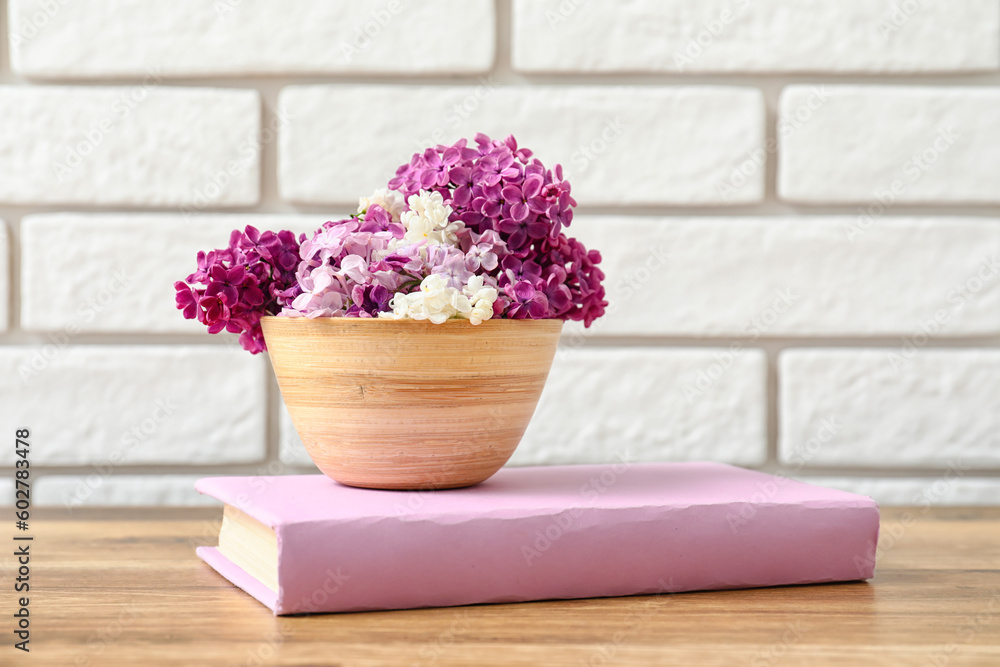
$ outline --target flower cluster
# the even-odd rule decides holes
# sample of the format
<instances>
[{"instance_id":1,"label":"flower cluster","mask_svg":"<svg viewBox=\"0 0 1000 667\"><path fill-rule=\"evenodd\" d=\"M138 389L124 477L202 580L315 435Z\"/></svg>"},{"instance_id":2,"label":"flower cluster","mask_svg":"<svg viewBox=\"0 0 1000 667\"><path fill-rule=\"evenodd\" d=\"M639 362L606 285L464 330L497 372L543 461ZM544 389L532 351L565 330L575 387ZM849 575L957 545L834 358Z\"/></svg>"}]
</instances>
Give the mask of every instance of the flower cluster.
<instances>
[{"instance_id":1,"label":"flower cluster","mask_svg":"<svg viewBox=\"0 0 1000 667\"><path fill-rule=\"evenodd\" d=\"M199 319L214 333L224 330L241 333L242 346L255 353L266 349L258 322L264 314L291 317L374 317L425 320L438 324L452 318L465 318L475 325L492 318L582 320L588 327L606 308L600 255L563 232L572 220L574 202L560 166L551 171L511 137L498 142L479 134L472 148L464 138L452 145L429 148L398 169L388 187L360 200L357 212L347 219L327 222L310 237L297 240L291 232L234 231L228 248L198 255L198 271L177 284L177 304L186 317Z\"/></svg>"},{"instance_id":2,"label":"flower cluster","mask_svg":"<svg viewBox=\"0 0 1000 667\"><path fill-rule=\"evenodd\" d=\"M209 333L228 332L239 333L241 346L255 354L266 349L259 322L262 316L277 313L299 290L296 283L295 270L299 262L299 242L291 231L261 232L248 225L243 232L233 230L227 247L197 254L197 270L182 281L175 282L177 307L186 319L196 319L207 326Z\"/></svg>"},{"instance_id":3,"label":"flower cluster","mask_svg":"<svg viewBox=\"0 0 1000 667\"><path fill-rule=\"evenodd\" d=\"M496 289L485 285L483 276L473 276L460 288L450 286L447 279L438 274L431 274L421 282L418 290L410 293L397 293L390 302L392 313L382 313L382 316L399 319L408 318L420 320L427 319L434 323L439 324L453 317L467 318L474 326L492 317L498 293Z\"/></svg>"},{"instance_id":4,"label":"flower cluster","mask_svg":"<svg viewBox=\"0 0 1000 667\"><path fill-rule=\"evenodd\" d=\"M349 219L326 223L310 240L303 242L300 251L301 259L296 276L302 292L280 314L291 317L385 317L425 319L438 323L454 317L463 317L477 324L493 316L493 305L498 295L495 279L487 284L469 268L468 254L461 249L461 239L469 239L476 261L498 266L496 255L471 244L471 236L462 223L451 221L452 208L444 204L441 194L427 191L411 195L405 205L399 192L382 190L360 200L357 213Z\"/></svg>"},{"instance_id":5,"label":"flower cluster","mask_svg":"<svg viewBox=\"0 0 1000 667\"><path fill-rule=\"evenodd\" d=\"M561 166L549 171L528 149L519 148L515 139L493 140L482 134L476 134L474 148L464 138L450 146L439 145L413 155L409 163L400 166L388 186L408 196L421 192L437 192L452 210L450 218L480 238L489 233L487 243L503 248L504 260L499 270L483 267L495 278L502 293L500 313L509 318L550 318L583 320L587 326L604 312L603 272L596 266L600 261L599 253L587 250L577 241L566 236L562 230L571 224L575 202L571 195L571 186L563 177Z\"/></svg>"}]
</instances>

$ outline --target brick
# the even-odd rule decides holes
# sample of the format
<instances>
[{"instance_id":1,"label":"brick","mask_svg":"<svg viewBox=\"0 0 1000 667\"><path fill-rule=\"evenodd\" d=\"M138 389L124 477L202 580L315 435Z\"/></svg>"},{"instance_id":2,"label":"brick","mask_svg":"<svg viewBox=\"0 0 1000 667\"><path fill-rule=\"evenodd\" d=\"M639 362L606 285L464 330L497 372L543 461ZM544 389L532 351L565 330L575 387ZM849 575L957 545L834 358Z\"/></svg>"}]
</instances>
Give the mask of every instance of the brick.
<instances>
[{"instance_id":1,"label":"brick","mask_svg":"<svg viewBox=\"0 0 1000 667\"><path fill-rule=\"evenodd\" d=\"M282 199L310 203L355 203L360 196L383 186L414 152L439 143L449 143L482 131L499 139L513 132L522 146L531 148L549 167L562 162L580 205L707 205L762 201L763 196L764 106L760 90L722 86L656 87L503 86L485 77L479 86L445 87L353 86L291 86L279 94L279 115L289 118L287 131L281 133L279 143L279 188ZM750 163L750 174L743 186L724 193L721 188L741 166Z\"/></svg>"},{"instance_id":2,"label":"brick","mask_svg":"<svg viewBox=\"0 0 1000 667\"><path fill-rule=\"evenodd\" d=\"M869 496L884 506L914 506L921 508L932 506L1000 506L1000 479L964 477L954 474L935 477L920 478L832 477L799 477L802 481ZM918 518L923 510L917 509L914 513Z\"/></svg>"},{"instance_id":3,"label":"brick","mask_svg":"<svg viewBox=\"0 0 1000 667\"><path fill-rule=\"evenodd\" d=\"M127 205L149 207L189 206L195 209L256 204L259 198L261 109L259 93L252 90L160 87L155 77L147 76L139 84L117 87L53 87L0 86L0 195L0 204L52 204Z\"/></svg>"},{"instance_id":4,"label":"brick","mask_svg":"<svg viewBox=\"0 0 1000 667\"><path fill-rule=\"evenodd\" d=\"M201 0L172 0L168 2L128 2L97 0L83 3L60 0L10 0L10 27L12 69L23 76L43 78L87 78L143 75L152 67L165 76L367 73L479 73L491 68L495 54L495 22L493 0L353 0L349 2L325 2L321 0L221 0L212 4Z\"/></svg>"},{"instance_id":5,"label":"brick","mask_svg":"<svg viewBox=\"0 0 1000 667\"><path fill-rule=\"evenodd\" d=\"M726 348L709 349L609 348L560 348L535 415L522 442L512 459L512 465L588 463L624 461L713 460L747 464L761 463L766 457L766 363L762 351L744 348L734 353Z\"/></svg>"},{"instance_id":6,"label":"brick","mask_svg":"<svg viewBox=\"0 0 1000 667\"><path fill-rule=\"evenodd\" d=\"M291 229L297 233L314 231L330 218L322 215L261 215L93 214L67 213L26 216L21 222L21 324L24 329L42 331L63 331L71 334L88 332L181 333L205 332L203 324L184 319L175 306L173 283L195 271L197 251L227 246L231 230L251 225L261 230ZM61 257L61 261L52 263L52 256Z\"/></svg>"},{"instance_id":7,"label":"brick","mask_svg":"<svg viewBox=\"0 0 1000 667\"><path fill-rule=\"evenodd\" d=\"M54 506L72 508L82 506L216 506L219 502L194 490L196 480L210 475L177 475L171 474L107 476L92 472L88 475L46 475L39 478L33 486L34 504L41 506Z\"/></svg>"},{"instance_id":8,"label":"brick","mask_svg":"<svg viewBox=\"0 0 1000 667\"><path fill-rule=\"evenodd\" d=\"M991 0L924 0L909 2L879 3L866 0L829 1L745 0L634 0L624 3L553 0L514 0L512 57L515 70L530 72L841 72L877 73L996 69L1000 63L1000 5Z\"/></svg>"},{"instance_id":9,"label":"brick","mask_svg":"<svg viewBox=\"0 0 1000 667\"><path fill-rule=\"evenodd\" d=\"M671 218L578 216L568 232L602 253L610 312L587 331L587 335L739 336L748 338L818 335L907 335L919 331L922 324L937 319L941 335L995 334L1000 331L1000 226L994 218L888 218L869 224L855 216L752 218ZM577 335L583 328L574 324L566 326L567 335Z\"/></svg>"},{"instance_id":10,"label":"brick","mask_svg":"<svg viewBox=\"0 0 1000 667\"><path fill-rule=\"evenodd\" d=\"M779 103L778 133L780 147L777 194L784 200L807 203L834 203L857 202L865 205L858 208L878 218L897 203L998 203L1000 198L995 176L1000 170L1000 115L995 112L1000 104L1000 89L989 87L953 87L827 85L821 86L789 86L782 91Z\"/></svg>"},{"instance_id":11,"label":"brick","mask_svg":"<svg viewBox=\"0 0 1000 667\"><path fill-rule=\"evenodd\" d=\"M9 265L9 258L10 254L9 243L9 234L6 223L0 218L0 331L4 331L9 327L9 322L11 283L11 269Z\"/></svg>"},{"instance_id":12,"label":"brick","mask_svg":"<svg viewBox=\"0 0 1000 667\"><path fill-rule=\"evenodd\" d=\"M237 349L220 346L66 346L62 337L54 335L45 346L7 346L0 349L0 402L4 407L0 425L5 433L27 426L32 430L32 465L95 465L105 470L127 464L211 464L262 460L265 452L265 360ZM14 465L14 452L9 448L0 454L1 465Z\"/></svg>"},{"instance_id":13,"label":"brick","mask_svg":"<svg viewBox=\"0 0 1000 667\"><path fill-rule=\"evenodd\" d=\"M893 467L954 466L959 472L971 467L1000 465L1000 349L925 349L927 338L915 337L895 346L879 349L804 349L783 351L779 364L780 412L780 460L799 465L832 464Z\"/></svg>"}]
</instances>

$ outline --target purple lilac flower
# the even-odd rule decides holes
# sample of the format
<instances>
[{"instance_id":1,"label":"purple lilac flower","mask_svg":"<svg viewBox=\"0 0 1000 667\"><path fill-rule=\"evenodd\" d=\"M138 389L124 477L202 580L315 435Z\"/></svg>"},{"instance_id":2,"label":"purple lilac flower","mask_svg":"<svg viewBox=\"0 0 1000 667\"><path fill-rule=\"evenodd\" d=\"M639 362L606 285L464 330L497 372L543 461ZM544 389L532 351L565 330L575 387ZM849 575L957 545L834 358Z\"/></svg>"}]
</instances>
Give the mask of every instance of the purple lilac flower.
<instances>
[{"instance_id":1,"label":"purple lilac flower","mask_svg":"<svg viewBox=\"0 0 1000 667\"><path fill-rule=\"evenodd\" d=\"M511 319L545 319L548 313L548 303L546 297L540 292L528 281L522 281L515 283L511 283L504 287L504 293L510 299L510 303L505 314Z\"/></svg>"},{"instance_id":2,"label":"purple lilac flower","mask_svg":"<svg viewBox=\"0 0 1000 667\"><path fill-rule=\"evenodd\" d=\"M440 192L452 210L450 220L464 223L466 234L462 239L466 268L476 274L492 277L504 290L495 305L497 317L539 317L581 320L588 326L605 312L606 303L599 253L591 253L578 241L566 237L562 230L571 224L576 203L559 164L550 170L527 149L519 148L515 139L494 140L483 134L476 134L473 146L464 138L451 145L438 145L415 154L409 162L399 167L388 185L407 197L429 188ZM514 288L522 282L532 287L539 296L525 299L527 287ZM538 305L543 299L547 305L544 314ZM529 274L520 268L528 262Z\"/></svg>"},{"instance_id":3,"label":"purple lilac flower","mask_svg":"<svg viewBox=\"0 0 1000 667\"><path fill-rule=\"evenodd\" d=\"M266 349L259 323L261 317L276 314L299 294L294 275L300 245L291 231L261 232L249 225L243 232L233 230L227 248L198 253L196 271L175 285L177 307L186 319L196 319L208 328L209 333L229 332L240 333L240 344L254 355Z\"/></svg>"}]
</instances>

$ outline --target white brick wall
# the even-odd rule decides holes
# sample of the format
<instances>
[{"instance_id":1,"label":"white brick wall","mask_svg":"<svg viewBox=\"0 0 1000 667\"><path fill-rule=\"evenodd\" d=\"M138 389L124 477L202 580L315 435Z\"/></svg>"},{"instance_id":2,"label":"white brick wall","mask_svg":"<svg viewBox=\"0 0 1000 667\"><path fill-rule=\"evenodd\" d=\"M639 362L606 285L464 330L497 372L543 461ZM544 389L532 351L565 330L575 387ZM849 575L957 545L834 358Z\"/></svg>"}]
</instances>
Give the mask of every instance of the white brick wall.
<instances>
[{"instance_id":1,"label":"white brick wall","mask_svg":"<svg viewBox=\"0 0 1000 667\"><path fill-rule=\"evenodd\" d=\"M217 501L194 490L194 484L202 475L160 475L152 486L148 475L105 475L99 469L85 475L59 475L43 477L34 487L33 504L40 506L53 506L71 509L82 506L108 506L120 505L143 506L172 505L179 506L218 506Z\"/></svg>"},{"instance_id":2,"label":"white brick wall","mask_svg":"<svg viewBox=\"0 0 1000 667\"><path fill-rule=\"evenodd\" d=\"M916 331L902 345L878 350L840 350L818 349L791 350L782 353L780 361L780 457L783 463L803 459L812 464L862 464L881 467L954 465L991 468L1000 467L1000 350L978 349L950 350L923 349L935 338L932 325Z\"/></svg>"},{"instance_id":3,"label":"white brick wall","mask_svg":"<svg viewBox=\"0 0 1000 667\"><path fill-rule=\"evenodd\" d=\"M940 475L918 478L799 477L802 481L870 496L882 505L911 505L922 509L935 505L957 506L968 505L996 505L1000 496L1000 483L996 479L963 477L963 471L955 469Z\"/></svg>"},{"instance_id":4,"label":"white brick wall","mask_svg":"<svg viewBox=\"0 0 1000 667\"><path fill-rule=\"evenodd\" d=\"M872 495L887 504L1000 504L1000 56L1000 0L628 0L285 0L1 0L8 49L0 48L0 386L0 433L30 425L36 502L50 505L199 504L192 480L208 474L264 475L315 471L285 413L267 361L239 351L232 337L209 337L174 309L172 283L193 270L196 250L224 245L234 227L312 229L350 209L420 148L477 132L516 136L548 164L562 162L581 207L570 231L603 253L611 312L591 330L569 324L540 407L512 464L705 459L731 462ZM13 458L0 453L0 505L12 502Z\"/></svg>"},{"instance_id":5,"label":"white brick wall","mask_svg":"<svg viewBox=\"0 0 1000 667\"><path fill-rule=\"evenodd\" d=\"M415 150L482 131L498 137L512 133L548 164L563 163L579 204L716 204L760 201L763 191L763 173L759 171L725 200L717 184L725 182L747 157L764 146L764 101L759 91L748 88L710 86L688 87L595 87L507 86L485 76L479 85L461 87L313 86L285 88L280 95L281 115L289 117L287 132L280 135L279 184L282 197L292 201L318 203L351 203L373 183L385 183Z\"/></svg>"},{"instance_id":6,"label":"white brick wall","mask_svg":"<svg viewBox=\"0 0 1000 667\"><path fill-rule=\"evenodd\" d=\"M991 69L1000 65L1000 7L992 0L926 0L892 3L852 0L636 0L625 2L585 2L581 0L514 0L513 64L520 72L908 72Z\"/></svg>"},{"instance_id":7,"label":"white brick wall","mask_svg":"<svg viewBox=\"0 0 1000 667\"><path fill-rule=\"evenodd\" d=\"M265 360L253 357L232 346L74 345L70 334L58 332L45 345L0 347L0 402L4 407L0 426L6 434L27 426L31 429L31 462L37 465L99 465L115 467L136 464L199 464L252 462L264 459L266 438L264 379ZM16 456L10 447L0 452L0 463L12 467Z\"/></svg>"},{"instance_id":8,"label":"white brick wall","mask_svg":"<svg viewBox=\"0 0 1000 667\"><path fill-rule=\"evenodd\" d=\"M1000 170L1000 90L995 87L957 87L853 86L823 86L823 95L816 96L812 87L791 85L781 93L778 122L781 153L779 164L778 193L784 200L804 202L856 202L891 207L895 204L914 202L1000 203L1000 189L996 175Z\"/></svg>"},{"instance_id":9,"label":"white brick wall","mask_svg":"<svg viewBox=\"0 0 1000 667\"><path fill-rule=\"evenodd\" d=\"M911 333L924 320L943 310L941 332L955 335L1000 334L1000 219L892 217L870 225L859 216L716 218L579 217L569 229L589 246L601 249L614 311L593 326L588 335L698 336L707 334L735 336L878 335Z\"/></svg>"},{"instance_id":10,"label":"white brick wall","mask_svg":"<svg viewBox=\"0 0 1000 667\"><path fill-rule=\"evenodd\" d=\"M494 7L490 0L252 0L125 0L93 0L85 3L66 0L9 0L14 39L11 45L13 71L24 76L46 78L136 77L155 67L166 76L334 73L476 73L488 70L493 64L495 47ZM45 28L31 31L32 17L45 16Z\"/></svg>"},{"instance_id":11,"label":"white brick wall","mask_svg":"<svg viewBox=\"0 0 1000 667\"><path fill-rule=\"evenodd\" d=\"M259 155L260 99L257 91L160 87L154 73L132 86L100 87L48 87L0 86L0 175L0 202L23 204L55 204L216 207L255 204L259 198Z\"/></svg>"},{"instance_id":12,"label":"white brick wall","mask_svg":"<svg viewBox=\"0 0 1000 667\"><path fill-rule=\"evenodd\" d=\"M285 406L282 401L279 420L279 459L283 464L299 466L305 466L316 469L304 447L302 442L297 433Z\"/></svg>"},{"instance_id":13,"label":"white brick wall","mask_svg":"<svg viewBox=\"0 0 1000 667\"><path fill-rule=\"evenodd\" d=\"M743 464L761 464L766 458L766 361L759 349L663 349L647 347L610 350L567 347L558 354L535 415L511 462L518 465L565 464L577 462L683 460L715 460Z\"/></svg>"}]
</instances>

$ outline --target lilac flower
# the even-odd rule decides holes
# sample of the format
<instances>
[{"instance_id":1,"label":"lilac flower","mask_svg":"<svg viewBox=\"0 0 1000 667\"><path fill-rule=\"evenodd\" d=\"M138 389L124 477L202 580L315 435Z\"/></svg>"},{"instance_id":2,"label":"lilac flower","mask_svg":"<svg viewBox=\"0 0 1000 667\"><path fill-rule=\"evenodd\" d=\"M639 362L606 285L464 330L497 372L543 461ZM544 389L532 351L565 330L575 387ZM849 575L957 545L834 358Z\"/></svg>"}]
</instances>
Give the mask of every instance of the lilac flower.
<instances>
[{"instance_id":1,"label":"lilac flower","mask_svg":"<svg viewBox=\"0 0 1000 667\"><path fill-rule=\"evenodd\" d=\"M420 244L404 244L405 228L380 207L374 204L365 213L364 219L351 218L327 223L310 239L302 243L300 250L301 260L297 274L297 281L303 293L282 311L281 315L293 317L326 317L331 316L372 317L389 310L388 302L396 291L419 284L425 270L425 260L420 254Z\"/></svg>"},{"instance_id":2,"label":"lilac flower","mask_svg":"<svg viewBox=\"0 0 1000 667\"><path fill-rule=\"evenodd\" d=\"M452 193L452 199L453 205L465 207L471 203L474 195L474 189L476 185L476 181L473 177L473 168L466 166L453 166L450 172L450 180L456 186Z\"/></svg>"},{"instance_id":3,"label":"lilac flower","mask_svg":"<svg viewBox=\"0 0 1000 667\"><path fill-rule=\"evenodd\" d=\"M288 316L302 316L310 318L323 317L333 317L343 313L345 297L342 293L335 291L329 291L319 295L307 292L300 294L282 314Z\"/></svg>"},{"instance_id":4,"label":"lilac flower","mask_svg":"<svg viewBox=\"0 0 1000 667\"><path fill-rule=\"evenodd\" d=\"M466 267L465 256L461 252L457 252L452 253L441 263L435 266L431 270L431 274L442 276L446 281L447 286L457 289L461 289L474 274Z\"/></svg>"},{"instance_id":5,"label":"lilac flower","mask_svg":"<svg viewBox=\"0 0 1000 667\"><path fill-rule=\"evenodd\" d=\"M233 230L227 248L198 253L196 271L175 284L177 307L186 319L196 319L206 325L210 333L228 332L241 334L240 343L254 354L266 350L259 323L261 317L278 313L284 305L289 304L301 291L296 284L294 272L298 259L299 243L292 232L261 232L248 225L244 231Z\"/></svg>"},{"instance_id":6,"label":"lilac flower","mask_svg":"<svg viewBox=\"0 0 1000 667\"><path fill-rule=\"evenodd\" d=\"M442 187L448 184L450 180L449 168L460 160L461 154L457 148L451 147L439 153L433 148L426 149L424 153L424 161L425 167L420 178L420 182L423 189L430 189L436 186Z\"/></svg>"},{"instance_id":7,"label":"lilac flower","mask_svg":"<svg viewBox=\"0 0 1000 667\"><path fill-rule=\"evenodd\" d=\"M548 305L546 297L527 281L508 284L504 289L505 295L510 299L510 303L505 314L512 319L545 319L548 315Z\"/></svg>"},{"instance_id":8,"label":"lilac flower","mask_svg":"<svg viewBox=\"0 0 1000 667\"><path fill-rule=\"evenodd\" d=\"M393 295L384 285L368 283L366 284L357 284L352 287L351 296L352 304L345 314L347 315L375 317L381 312L389 311L388 303Z\"/></svg>"},{"instance_id":9,"label":"lilac flower","mask_svg":"<svg viewBox=\"0 0 1000 667\"><path fill-rule=\"evenodd\" d=\"M199 299L194 290L183 281L179 281L174 284L176 291L175 299L177 308L181 310L185 319L194 319L201 314L199 307Z\"/></svg>"},{"instance_id":10,"label":"lilac flower","mask_svg":"<svg viewBox=\"0 0 1000 667\"><path fill-rule=\"evenodd\" d=\"M561 317L569 310L573 303L573 295L566 283L567 279L567 273L563 266L555 265L550 268L542 284L542 291L546 296L552 316Z\"/></svg>"},{"instance_id":11,"label":"lilac flower","mask_svg":"<svg viewBox=\"0 0 1000 667\"><path fill-rule=\"evenodd\" d=\"M580 242L565 237L562 230L571 224L576 204L560 164L549 170L529 150L519 147L515 139L494 140L483 134L476 134L473 148L463 139L450 146L439 145L414 155L410 162L399 167L389 186L407 197L431 185L452 209L451 220L461 222L470 234L495 233L502 244L502 251L494 251L501 263L494 265L488 249L480 247L481 241L470 242L468 235L463 242L467 270L499 279L505 287L524 280L542 294L548 305L547 317L582 320L588 325L603 313L607 304L601 282L605 276L596 266L600 261L599 254L590 255ZM526 277L515 268L514 278L503 276L512 265L501 265L509 257L524 262L532 262L543 270ZM499 316L504 316L508 305L523 314L525 308L509 295L503 292L493 306ZM449 166L447 184L440 174L446 161Z\"/></svg>"},{"instance_id":12,"label":"lilac flower","mask_svg":"<svg viewBox=\"0 0 1000 667\"><path fill-rule=\"evenodd\" d=\"M483 216L486 218L499 218L506 203L502 196L502 188L497 184L491 185L481 184L473 188L475 196L470 205Z\"/></svg>"},{"instance_id":13,"label":"lilac flower","mask_svg":"<svg viewBox=\"0 0 1000 667\"><path fill-rule=\"evenodd\" d=\"M242 346L254 353L266 350L259 318L275 314L293 317L410 317L435 321L461 315L476 323L492 317L582 320L588 327L607 308L599 255L562 231L572 223L575 201L559 164L550 170L511 136L499 141L478 133L471 144L465 139L424 149L398 168L386 189L361 199L355 216L325 223L313 235L297 237L290 231L233 230L227 247L198 253L196 271L175 285L175 304L186 318L199 320L212 332L239 332Z\"/></svg>"},{"instance_id":14,"label":"lilac flower","mask_svg":"<svg viewBox=\"0 0 1000 667\"><path fill-rule=\"evenodd\" d=\"M474 272L480 271L491 272L499 266L499 256L505 252L505 245L495 230L488 230L477 236L474 232L467 236L462 246L465 251L465 264L467 269Z\"/></svg>"},{"instance_id":15,"label":"lilac flower","mask_svg":"<svg viewBox=\"0 0 1000 667\"><path fill-rule=\"evenodd\" d=\"M509 256L504 258L502 263L501 286L511 283L526 281L533 285L535 285L541 282L542 268L538 263L533 260L521 260L513 256Z\"/></svg>"},{"instance_id":16,"label":"lilac flower","mask_svg":"<svg viewBox=\"0 0 1000 667\"><path fill-rule=\"evenodd\" d=\"M512 179L518 175L518 169L515 165L513 154L508 151L497 150L482 158L476 166L475 175L487 186L496 186L504 179Z\"/></svg>"},{"instance_id":17,"label":"lilac flower","mask_svg":"<svg viewBox=\"0 0 1000 667\"><path fill-rule=\"evenodd\" d=\"M237 305L239 301L240 289L245 285L256 288L256 282L253 277L247 274L244 266L238 266L228 269L220 265L216 265L211 268L209 275L210 280L206 294L210 296L220 295L224 303L233 306Z\"/></svg>"},{"instance_id":18,"label":"lilac flower","mask_svg":"<svg viewBox=\"0 0 1000 667\"><path fill-rule=\"evenodd\" d=\"M537 174L532 174L524 179L521 185L511 184L502 189L502 195L505 201L510 204L510 217L514 220L520 222L525 221L534 210L537 214L538 209L546 210L540 202L545 202L540 196L543 183L542 177Z\"/></svg>"},{"instance_id":19,"label":"lilac flower","mask_svg":"<svg viewBox=\"0 0 1000 667\"><path fill-rule=\"evenodd\" d=\"M271 259L273 259L273 266L278 270L276 275L271 277L278 278L284 276L295 269L298 263L299 243L292 232L287 230L283 230L276 233L277 243L271 246Z\"/></svg>"},{"instance_id":20,"label":"lilac flower","mask_svg":"<svg viewBox=\"0 0 1000 667\"><path fill-rule=\"evenodd\" d=\"M239 342L243 348L253 354L258 354L267 350L262 330L259 325L255 327L249 328L242 331L239 338Z\"/></svg>"},{"instance_id":21,"label":"lilac flower","mask_svg":"<svg viewBox=\"0 0 1000 667\"><path fill-rule=\"evenodd\" d=\"M213 334L226 330L230 322L231 312L221 295L217 294L200 297L198 304L202 312L203 321L208 327L208 333Z\"/></svg>"}]
</instances>

